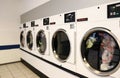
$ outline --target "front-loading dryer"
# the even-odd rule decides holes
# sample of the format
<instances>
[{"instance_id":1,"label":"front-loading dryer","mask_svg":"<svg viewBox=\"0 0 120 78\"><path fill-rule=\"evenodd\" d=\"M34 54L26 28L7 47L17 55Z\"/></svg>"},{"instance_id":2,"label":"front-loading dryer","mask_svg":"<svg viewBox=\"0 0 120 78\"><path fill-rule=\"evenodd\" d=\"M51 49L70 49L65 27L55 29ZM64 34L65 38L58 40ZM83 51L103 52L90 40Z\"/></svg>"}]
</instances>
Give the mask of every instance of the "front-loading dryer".
<instances>
[{"instance_id":1,"label":"front-loading dryer","mask_svg":"<svg viewBox=\"0 0 120 78\"><path fill-rule=\"evenodd\" d=\"M25 42L26 44L25 40L26 30L25 32L26 24L26 23L22 24L21 23L20 30L20 40L19 38L20 42L20 48L24 50L26 47L26 46Z\"/></svg>"},{"instance_id":2,"label":"front-loading dryer","mask_svg":"<svg viewBox=\"0 0 120 78\"><path fill-rule=\"evenodd\" d=\"M39 56L39 53L38 53L36 45L37 45L36 42L36 36L39 29L40 29L41 23L42 22L41 19L37 19L31 22L31 27L29 31L32 31L33 39L33 48L31 52L32 52L32 54Z\"/></svg>"},{"instance_id":3,"label":"front-loading dryer","mask_svg":"<svg viewBox=\"0 0 120 78\"><path fill-rule=\"evenodd\" d=\"M49 56L48 60L55 64L60 65L61 65L59 61L54 57L53 48L52 49L53 43L52 44L53 38L53 36L55 32L56 31L57 31L58 26L64 25L63 24L63 15L61 14L57 14L59 15L54 15L49 17L49 21L50 23L49 27L50 37L49 44L50 42L49 46L50 46L49 52L50 50L50 58ZM58 46L56 45L55 45L56 47ZM56 43L57 45L57 42Z\"/></svg>"},{"instance_id":4,"label":"front-loading dryer","mask_svg":"<svg viewBox=\"0 0 120 78\"><path fill-rule=\"evenodd\" d=\"M49 55L49 18L43 18L38 20L39 21L39 26L35 28L35 44L36 44L36 49L35 49L38 54L42 58L44 58L44 59L47 58L47 56ZM47 21L46 21L47 20ZM47 23L46 23L47 22Z\"/></svg>"},{"instance_id":5,"label":"front-loading dryer","mask_svg":"<svg viewBox=\"0 0 120 78\"><path fill-rule=\"evenodd\" d=\"M30 22L26 22L28 23L28 27L26 29L26 51L30 52L31 53L35 53L33 52L34 50L34 21Z\"/></svg>"},{"instance_id":6,"label":"front-loading dryer","mask_svg":"<svg viewBox=\"0 0 120 78\"><path fill-rule=\"evenodd\" d=\"M52 60L55 64L59 65L64 68L68 68L67 69L75 71L75 31L76 27L75 20L75 12L71 12L69 13L59 14L51 17L50 20L50 51L52 59Z\"/></svg>"},{"instance_id":7,"label":"front-loading dryer","mask_svg":"<svg viewBox=\"0 0 120 78\"><path fill-rule=\"evenodd\" d=\"M85 75L89 77L90 78L102 78L100 77L109 78L119 78L120 76L120 68L119 70L120 62L120 33L120 19L118 18L113 18L116 17L120 17L120 12L120 7L117 7L120 3L116 3L118 4L107 5L109 4L100 5L84 9L78 10L77 13L77 50L77 55L76 53L77 61L77 73ZM119 14L119 15L115 15L110 13L116 12L116 14Z\"/></svg>"}]
</instances>

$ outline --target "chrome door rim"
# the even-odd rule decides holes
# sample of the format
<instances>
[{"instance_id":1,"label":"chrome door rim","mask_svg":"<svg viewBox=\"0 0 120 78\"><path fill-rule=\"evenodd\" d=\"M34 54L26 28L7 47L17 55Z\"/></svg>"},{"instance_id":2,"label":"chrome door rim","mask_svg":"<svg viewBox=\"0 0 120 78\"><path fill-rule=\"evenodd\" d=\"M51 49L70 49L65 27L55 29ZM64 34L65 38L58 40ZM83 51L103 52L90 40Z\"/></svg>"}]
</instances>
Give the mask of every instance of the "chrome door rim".
<instances>
[{"instance_id":1,"label":"chrome door rim","mask_svg":"<svg viewBox=\"0 0 120 78\"><path fill-rule=\"evenodd\" d=\"M67 31L63 29L59 29L53 34L52 41L52 50L54 55L57 60L63 63L67 61L68 60L71 53L70 49L71 51L71 46L68 47L70 47L69 52L69 53L66 59L62 60L64 59L59 58L59 56L53 48L53 39L56 35L58 32L63 32L65 34L69 41L69 45L71 45L70 42L70 40L66 32Z\"/></svg>"},{"instance_id":2,"label":"chrome door rim","mask_svg":"<svg viewBox=\"0 0 120 78\"><path fill-rule=\"evenodd\" d=\"M98 75L102 76L106 76L110 75L114 73L118 70L120 66L120 62L119 61L117 65L117 66L112 69L112 71L108 71L104 72L105 71L99 71L90 66L85 57L84 55L84 58L82 54L81 54L83 61L86 67L92 72ZM80 45L81 45L80 48L80 52L82 52L81 49L82 44L83 40L85 40L90 34L91 33L95 32L96 31L102 31L107 32L111 37L112 35L112 37L117 43L120 50L120 44L117 37L109 30L105 28L97 27L92 29L91 29L86 32L85 36L84 36ZM120 61L120 59L118 60Z\"/></svg>"}]
</instances>

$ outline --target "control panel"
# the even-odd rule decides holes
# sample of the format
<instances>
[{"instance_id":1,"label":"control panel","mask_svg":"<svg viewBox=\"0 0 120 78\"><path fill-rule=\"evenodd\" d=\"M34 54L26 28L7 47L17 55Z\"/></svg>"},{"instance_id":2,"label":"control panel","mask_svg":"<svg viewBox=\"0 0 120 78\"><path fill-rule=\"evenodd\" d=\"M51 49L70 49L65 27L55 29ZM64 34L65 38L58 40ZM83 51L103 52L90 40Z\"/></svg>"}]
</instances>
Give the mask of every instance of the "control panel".
<instances>
[{"instance_id":1,"label":"control panel","mask_svg":"<svg viewBox=\"0 0 120 78\"><path fill-rule=\"evenodd\" d=\"M35 21L32 21L31 23L31 27L34 27L35 25Z\"/></svg>"},{"instance_id":2,"label":"control panel","mask_svg":"<svg viewBox=\"0 0 120 78\"><path fill-rule=\"evenodd\" d=\"M31 27L35 27L36 25L36 27L40 25L34 23L36 22L34 21L31 22Z\"/></svg>"},{"instance_id":3,"label":"control panel","mask_svg":"<svg viewBox=\"0 0 120 78\"><path fill-rule=\"evenodd\" d=\"M109 18L113 18L120 17L120 3L115 3L117 4L111 4L107 6L107 17Z\"/></svg>"},{"instance_id":4,"label":"control panel","mask_svg":"<svg viewBox=\"0 0 120 78\"><path fill-rule=\"evenodd\" d=\"M67 23L71 22L75 22L75 12L71 12L71 13L64 14L64 22Z\"/></svg>"},{"instance_id":5,"label":"control panel","mask_svg":"<svg viewBox=\"0 0 120 78\"><path fill-rule=\"evenodd\" d=\"M26 23L24 23L23 26L23 28L26 28Z\"/></svg>"},{"instance_id":6,"label":"control panel","mask_svg":"<svg viewBox=\"0 0 120 78\"><path fill-rule=\"evenodd\" d=\"M28 27L25 22L23 25L23 28L28 28Z\"/></svg>"},{"instance_id":7,"label":"control panel","mask_svg":"<svg viewBox=\"0 0 120 78\"><path fill-rule=\"evenodd\" d=\"M49 18L44 18L43 21L43 25L49 25Z\"/></svg>"}]
</instances>

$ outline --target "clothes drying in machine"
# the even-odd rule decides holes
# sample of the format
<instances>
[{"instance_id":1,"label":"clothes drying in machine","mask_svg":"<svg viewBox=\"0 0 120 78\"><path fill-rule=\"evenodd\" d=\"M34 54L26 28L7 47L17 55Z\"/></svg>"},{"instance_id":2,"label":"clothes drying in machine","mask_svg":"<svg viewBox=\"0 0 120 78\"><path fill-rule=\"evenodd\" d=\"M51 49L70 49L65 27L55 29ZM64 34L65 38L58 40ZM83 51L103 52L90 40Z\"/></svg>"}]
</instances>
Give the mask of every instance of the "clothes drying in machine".
<instances>
[{"instance_id":1,"label":"clothes drying in machine","mask_svg":"<svg viewBox=\"0 0 120 78\"><path fill-rule=\"evenodd\" d=\"M26 29L26 43L27 49L25 49L29 52L34 54L34 21L30 22L28 22L28 27Z\"/></svg>"},{"instance_id":2,"label":"clothes drying in machine","mask_svg":"<svg viewBox=\"0 0 120 78\"><path fill-rule=\"evenodd\" d=\"M49 54L49 18L41 18L43 19L39 19L39 26L35 28L35 46L36 46L35 50L38 56L42 58L46 59Z\"/></svg>"},{"instance_id":3,"label":"clothes drying in machine","mask_svg":"<svg viewBox=\"0 0 120 78\"><path fill-rule=\"evenodd\" d=\"M38 51L39 52L41 52L39 53L44 55L46 48L46 38L45 34L43 30L39 31L37 34L36 40L37 46L36 44Z\"/></svg>"},{"instance_id":4,"label":"clothes drying in machine","mask_svg":"<svg viewBox=\"0 0 120 78\"><path fill-rule=\"evenodd\" d=\"M27 45L28 49L32 50L33 44L33 38L32 31L30 29L27 33L27 37L26 35L27 39L26 42L27 40Z\"/></svg>"},{"instance_id":5,"label":"clothes drying in machine","mask_svg":"<svg viewBox=\"0 0 120 78\"><path fill-rule=\"evenodd\" d=\"M85 37L82 42L81 46L81 50L83 58L83 59L87 59L83 61L85 61L88 62L91 67L97 70L102 71L108 71L114 69L119 63L119 58L120 60L119 55L120 55L119 51L119 47L118 44L114 38L113 36L108 33L104 31L99 29L99 30L94 31L90 33L89 33L88 37ZM92 35L95 34L95 36Z\"/></svg>"},{"instance_id":6,"label":"clothes drying in machine","mask_svg":"<svg viewBox=\"0 0 120 78\"><path fill-rule=\"evenodd\" d=\"M25 23L21 25L20 30L20 47L21 49L25 49L26 45L25 44L25 36L26 34L25 33L26 23Z\"/></svg>"},{"instance_id":7,"label":"clothes drying in machine","mask_svg":"<svg viewBox=\"0 0 120 78\"><path fill-rule=\"evenodd\" d=\"M119 40L120 34L119 36L120 30L120 21L119 17L115 19L109 18L109 19L107 18L109 10L106 10L112 7L107 7L111 5L109 4L102 4L104 5L100 5L84 9L78 10L77 13L77 55L77 73L79 73L87 76L90 78L101 78L101 76L105 76L105 78L112 77L110 76L117 78L118 74L119 76L120 68L119 70L120 62L120 44ZM114 4L115 7L118 4ZM115 11L117 11L116 9ZM118 7L117 8L118 10ZM90 73L87 73L88 72Z\"/></svg>"}]
</instances>

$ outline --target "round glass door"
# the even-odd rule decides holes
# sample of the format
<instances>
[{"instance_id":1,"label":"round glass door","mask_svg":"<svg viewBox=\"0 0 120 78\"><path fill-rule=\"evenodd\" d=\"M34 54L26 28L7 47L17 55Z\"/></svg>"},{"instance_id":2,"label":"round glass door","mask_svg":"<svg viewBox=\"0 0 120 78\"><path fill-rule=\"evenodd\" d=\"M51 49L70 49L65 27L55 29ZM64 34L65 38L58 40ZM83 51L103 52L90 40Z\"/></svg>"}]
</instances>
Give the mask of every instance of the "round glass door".
<instances>
[{"instance_id":1,"label":"round glass door","mask_svg":"<svg viewBox=\"0 0 120 78\"><path fill-rule=\"evenodd\" d=\"M52 46L53 52L55 56L59 61L64 62L66 61L69 56L70 52L70 42L66 33L64 30L59 30L61 31L57 31L53 36L52 41Z\"/></svg>"},{"instance_id":2,"label":"round glass door","mask_svg":"<svg viewBox=\"0 0 120 78\"><path fill-rule=\"evenodd\" d=\"M82 42L81 47L81 51L82 57L87 66L95 73L102 75L108 75L116 71L118 68L120 60L120 50L117 39L115 37L110 31L103 29L94 29L89 31L88 31L86 35L85 33L85 35ZM97 71L99 72L96 72Z\"/></svg>"},{"instance_id":3,"label":"round glass door","mask_svg":"<svg viewBox=\"0 0 120 78\"><path fill-rule=\"evenodd\" d=\"M30 50L32 50L33 44L33 38L32 31L28 31L27 36L27 45Z\"/></svg>"},{"instance_id":4,"label":"round glass door","mask_svg":"<svg viewBox=\"0 0 120 78\"><path fill-rule=\"evenodd\" d=\"M20 43L22 47L24 47L25 41L24 32L23 30L20 34Z\"/></svg>"},{"instance_id":5,"label":"round glass door","mask_svg":"<svg viewBox=\"0 0 120 78\"><path fill-rule=\"evenodd\" d=\"M42 30L38 32L36 38L36 45L38 50L41 54L45 54L46 46L46 38L45 34L43 30Z\"/></svg>"}]
</instances>

